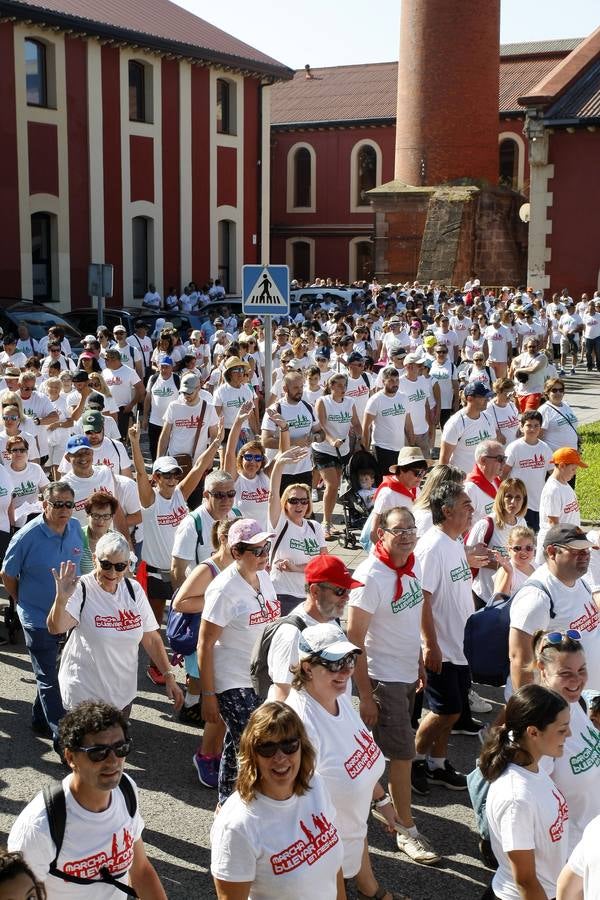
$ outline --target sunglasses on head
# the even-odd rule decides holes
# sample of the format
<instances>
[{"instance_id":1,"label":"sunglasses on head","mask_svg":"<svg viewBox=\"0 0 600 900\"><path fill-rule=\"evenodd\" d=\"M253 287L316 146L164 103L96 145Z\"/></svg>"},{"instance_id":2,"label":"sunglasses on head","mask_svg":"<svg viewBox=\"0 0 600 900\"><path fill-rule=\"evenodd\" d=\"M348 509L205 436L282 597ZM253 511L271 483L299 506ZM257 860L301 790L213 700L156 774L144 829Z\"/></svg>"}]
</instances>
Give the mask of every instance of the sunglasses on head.
<instances>
[{"instance_id":1,"label":"sunglasses on head","mask_svg":"<svg viewBox=\"0 0 600 900\"><path fill-rule=\"evenodd\" d=\"M563 632L551 632L545 635L545 639L546 644L555 645L560 645L565 638L575 641L581 641L581 635L579 631L575 629L568 629Z\"/></svg>"},{"instance_id":2,"label":"sunglasses on head","mask_svg":"<svg viewBox=\"0 0 600 900\"><path fill-rule=\"evenodd\" d=\"M300 747L300 738L290 738L276 742L267 742L256 745L255 752L260 756L264 758L272 758L280 750L284 755L289 756L295 754Z\"/></svg>"},{"instance_id":3,"label":"sunglasses on head","mask_svg":"<svg viewBox=\"0 0 600 900\"><path fill-rule=\"evenodd\" d=\"M53 508L58 509L62 509L64 508L69 509L73 509L75 505L75 501L71 500L58 500L54 501L50 499L48 502Z\"/></svg>"},{"instance_id":4,"label":"sunglasses on head","mask_svg":"<svg viewBox=\"0 0 600 900\"><path fill-rule=\"evenodd\" d=\"M113 569L117 572L124 572L128 568L129 564L128 562L120 562L114 563L106 559L98 560L101 569L105 571L109 571Z\"/></svg>"},{"instance_id":5,"label":"sunglasses on head","mask_svg":"<svg viewBox=\"0 0 600 900\"><path fill-rule=\"evenodd\" d=\"M263 462L264 458L262 454L244 453L242 457L244 461L251 462L251 461L256 462Z\"/></svg>"},{"instance_id":6,"label":"sunglasses on head","mask_svg":"<svg viewBox=\"0 0 600 900\"><path fill-rule=\"evenodd\" d=\"M309 498L305 498L291 497L293 498L288 498L287 503L294 506L307 505L309 504Z\"/></svg>"},{"instance_id":7,"label":"sunglasses on head","mask_svg":"<svg viewBox=\"0 0 600 900\"><path fill-rule=\"evenodd\" d=\"M107 759L107 758L112 751L117 758L123 758L129 755L132 749L132 739L126 739L110 744L101 744L90 747L80 747L76 748L76 752L84 752L92 762L101 762Z\"/></svg>"},{"instance_id":8,"label":"sunglasses on head","mask_svg":"<svg viewBox=\"0 0 600 900\"><path fill-rule=\"evenodd\" d=\"M318 664L332 673L337 673L347 668L355 668L356 656L355 652L352 652L338 660L331 661L317 656L310 661L314 664Z\"/></svg>"},{"instance_id":9,"label":"sunglasses on head","mask_svg":"<svg viewBox=\"0 0 600 900\"><path fill-rule=\"evenodd\" d=\"M209 495L218 500L233 499L236 495L236 490L230 490L228 491L209 491Z\"/></svg>"},{"instance_id":10,"label":"sunglasses on head","mask_svg":"<svg viewBox=\"0 0 600 900\"><path fill-rule=\"evenodd\" d=\"M270 551L271 546L271 542L267 541L264 545L260 546L256 546L240 545L240 552L246 553L250 553L257 558L267 555Z\"/></svg>"}]
</instances>

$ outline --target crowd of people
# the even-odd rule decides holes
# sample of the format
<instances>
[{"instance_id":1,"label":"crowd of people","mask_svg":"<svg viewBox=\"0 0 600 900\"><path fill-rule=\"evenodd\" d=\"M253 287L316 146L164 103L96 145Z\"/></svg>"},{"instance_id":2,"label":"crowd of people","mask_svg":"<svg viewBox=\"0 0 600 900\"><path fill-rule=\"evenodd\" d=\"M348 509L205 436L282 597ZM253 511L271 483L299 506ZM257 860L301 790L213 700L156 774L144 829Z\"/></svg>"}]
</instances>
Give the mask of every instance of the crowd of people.
<instances>
[{"instance_id":1,"label":"crowd of people","mask_svg":"<svg viewBox=\"0 0 600 900\"><path fill-rule=\"evenodd\" d=\"M488 291L474 278L458 291L435 285L357 285L349 306L329 292L325 279L293 319L279 321L269 348L261 319L231 315L223 292L170 291L165 304L151 285L144 305L165 311L152 335L141 319L130 338L122 325L85 336L78 359L57 326L41 346L24 335L4 335L0 389L0 553L3 582L22 629L37 686L30 724L35 735L50 739L68 776L32 799L15 821L0 860L0 884L16 879L27 897L99 896L167 896L145 852L138 788L122 767L132 749L140 651L150 680L163 688L181 722L203 729L192 762L201 785L216 792L210 868L220 900L315 897L344 899L351 880L358 897L390 900L402 890L401 867L393 885L379 884L366 837L369 815L382 825L402 855L423 866L439 864L444 855L413 817L412 794L427 796L435 787L463 793L476 782L484 803L475 802L483 862L495 869L487 900L599 897L600 651L600 534L582 530L575 476L587 464L566 390L578 364L600 372L600 294L574 301L566 289L548 299L533 289ZM499 603L508 611L500 654L506 703L486 726L474 717L494 709L475 690L464 630ZM200 308L207 299L223 299L223 309L187 335L168 323L169 311ZM331 549L357 530L367 553L353 574ZM452 734L473 736L473 773L459 772L449 757ZM266 384L266 357L272 358L272 381Z\"/></svg>"}]
</instances>

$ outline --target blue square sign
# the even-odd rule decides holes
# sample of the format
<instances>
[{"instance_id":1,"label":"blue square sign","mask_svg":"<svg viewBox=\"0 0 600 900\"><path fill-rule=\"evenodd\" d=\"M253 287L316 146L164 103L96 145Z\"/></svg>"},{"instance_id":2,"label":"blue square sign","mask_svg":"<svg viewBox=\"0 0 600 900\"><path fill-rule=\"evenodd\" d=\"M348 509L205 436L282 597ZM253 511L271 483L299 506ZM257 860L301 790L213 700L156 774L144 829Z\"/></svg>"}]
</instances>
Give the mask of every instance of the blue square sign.
<instances>
[{"instance_id":1,"label":"blue square sign","mask_svg":"<svg viewBox=\"0 0 600 900\"><path fill-rule=\"evenodd\" d=\"M290 304L289 289L289 267L285 265L272 265L268 266L256 265L243 265L242 270L242 276L243 290L242 295L243 311L244 315L289 315Z\"/></svg>"}]
</instances>

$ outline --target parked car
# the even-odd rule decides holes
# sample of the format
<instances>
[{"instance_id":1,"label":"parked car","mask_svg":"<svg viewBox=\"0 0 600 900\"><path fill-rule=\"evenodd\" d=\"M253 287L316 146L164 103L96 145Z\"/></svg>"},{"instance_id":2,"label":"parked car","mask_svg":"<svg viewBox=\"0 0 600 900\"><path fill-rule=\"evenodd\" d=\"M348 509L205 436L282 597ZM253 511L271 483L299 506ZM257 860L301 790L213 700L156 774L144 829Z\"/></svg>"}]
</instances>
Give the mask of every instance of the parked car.
<instances>
[{"instance_id":1,"label":"parked car","mask_svg":"<svg viewBox=\"0 0 600 900\"><path fill-rule=\"evenodd\" d=\"M334 301L339 299L346 305L350 305L356 295L362 295L362 291L355 289L309 287L294 290L290 292L290 297L291 303L297 302L298 304L303 303L317 304L328 295Z\"/></svg>"},{"instance_id":2,"label":"parked car","mask_svg":"<svg viewBox=\"0 0 600 900\"><path fill-rule=\"evenodd\" d=\"M54 311L51 307L24 299L8 297L0 298L0 326L3 330L4 334L11 333L17 334L17 326L22 323L28 326L29 332L33 339L38 340L46 336L49 328L55 324L64 329L65 337L69 340L75 359L82 350L82 340L83 334L79 328L64 315Z\"/></svg>"},{"instance_id":3,"label":"parked car","mask_svg":"<svg viewBox=\"0 0 600 900\"><path fill-rule=\"evenodd\" d=\"M121 309L106 307L104 311L104 323L111 333L116 325L121 324L126 328L128 335L133 334L135 322L140 318L147 323L150 335L154 331L156 320L160 317L173 325L183 338L187 339L189 331L200 326L202 320L195 314L172 313L167 315L164 311L155 311L142 307L125 308ZM95 334L98 326L98 310L94 307L84 307L75 309L65 314L65 318L84 334Z\"/></svg>"}]
</instances>

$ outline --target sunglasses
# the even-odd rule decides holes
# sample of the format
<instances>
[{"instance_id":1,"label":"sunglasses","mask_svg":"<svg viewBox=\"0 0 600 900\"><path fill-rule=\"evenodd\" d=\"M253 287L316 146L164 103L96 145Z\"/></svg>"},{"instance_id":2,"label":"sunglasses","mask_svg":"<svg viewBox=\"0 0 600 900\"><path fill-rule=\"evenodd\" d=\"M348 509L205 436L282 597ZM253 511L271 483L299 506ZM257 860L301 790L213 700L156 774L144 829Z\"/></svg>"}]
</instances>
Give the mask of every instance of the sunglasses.
<instances>
[{"instance_id":1,"label":"sunglasses","mask_svg":"<svg viewBox=\"0 0 600 900\"><path fill-rule=\"evenodd\" d=\"M242 457L244 461L251 462L261 462L265 459L262 454L245 453Z\"/></svg>"},{"instance_id":2,"label":"sunglasses","mask_svg":"<svg viewBox=\"0 0 600 900\"><path fill-rule=\"evenodd\" d=\"M162 477L169 480L174 479L179 479L181 476L181 472L177 470L166 472L161 472L157 473Z\"/></svg>"},{"instance_id":3,"label":"sunglasses","mask_svg":"<svg viewBox=\"0 0 600 900\"><path fill-rule=\"evenodd\" d=\"M546 642L552 645L560 645L565 638L575 641L581 641L581 635L579 631L575 629L568 629L563 632L550 632L545 637Z\"/></svg>"},{"instance_id":4,"label":"sunglasses","mask_svg":"<svg viewBox=\"0 0 600 900\"><path fill-rule=\"evenodd\" d=\"M107 759L107 758L112 751L117 758L123 758L129 755L132 749L132 739L118 741L112 744L105 744L95 745L91 747L80 747L76 748L76 752L84 752L92 762L101 762Z\"/></svg>"},{"instance_id":5,"label":"sunglasses","mask_svg":"<svg viewBox=\"0 0 600 900\"><path fill-rule=\"evenodd\" d=\"M338 597L341 597L348 594L351 588L346 588L342 587L334 586L324 583L319 585L324 589L330 590L332 592Z\"/></svg>"},{"instance_id":6,"label":"sunglasses","mask_svg":"<svg viewBox=\"0 0 600 900\"><path fill-rule=\"evenodd\" d=\"M19 421L20 416L14 415L3 415L3 417L2 417L4 421Z\"/></svg>"},{"instance_id":7,"label":"sunglasses","mask_svg":"<svg viewBox=\"0 0 600 900\"><path fill-rule=\"evenodd\" d=\"M97 521L109 521L112 517L112 513L105 514L95 513L90 513L90 518Z\"/></svg>"},{"instance_id":8,"label":"sunglasses","mask_svg":"<svg viewBox=\"0 0 600 900\"><path fill-rule=\"evenodd\" d=\"M225 491L213 491L215 492L208 491L209 495L218 500L233 499L236 495L236 490Z\"/></svg>"},{"instance_id":9,"label":"sunglasses","mask_svg":"<svg viewBox=\"0 0 600 900\"><path fill-rule=\"evenodd\" d=\"M296 753L300 747L300 738L292 738L276 742L266 742L255 746L255 751L261 758L273 758L279 749L285 756L290 756Z\"/></svg>"},{"instance_id":10,"label":"sunglasses","mask_svg":"<svg viewBox=\"0 0 600 900\"><path fill-rule=\"evenodd\" d=\"M260 547L246 546L242 545L240 548L240 552L246 553L250 553L257 558L267 555L270 551L271 546L271 542L267 541L264 545Z\"/></svg>"},{"instance_id":11,"label":"sunglasses","mask_svg":"<svg viewBox=\"0 0 600 900\"><path fill-rule=\"evenodd\" d=\"M64 508L69 509L73 509L75 506L75 501L71 500L59 500L55 501L49 500L48 502L53 508L58 509L62 509Z\"/></svg>"},{"instance_id":12,"label":"sunglasses","mask_svg":"<svg viewBox=\"0 0 600 900\"><path fill-rule=\"evenodd\" d=\"M549 393L561 393L561 394L565 392L565 389L561 388L551 388L549 391Z\"/></svg>"},{"instance_id":13,"label":"sunglasses","mask_svg":"<svg viewBox=\"0 0 600 900\"><path fill-rule=\"evenodd\" d=\"M287 503L294 506L307 505L309 504L309 498L303 498L291 497L293 498L288 498Z\"/></svg>"},{"instance_id":14,"label":"sunglasses","mask_svg":"<svg viewBox=\"0 0 600 900\"><path fill-rule=\"evenodd\" d=\"M27 452L26 448L22 447L11 447L13 448L9 448L8 452L11 453L25 453Z\"/></svg>"},{"instance_id":15,"label":"sunglasses","mask_svg":"<svg viewBox=\"0 0 600 900\"><path fill-rule=\"evenodd\" d=\"M110 571L114 569L117 572L124 572L129 566L129 562L120 562L114 563L108 560L104 559L98 561L100 566L103 571Z\"/></svg>"},{"instance_id":16,"label":"sunglasses","mask_svg":"<svg viewBox=\"0 0 600 900\"><path fill-rule=\"evenodd\" d=\"M412 538L416 537L417 533L417 528L410 528L406 529L400 528L382 528L383 531L392 535L395 537L408 537Z\"/></svg>"},{"instance_id":17,"label":"sunglasses","mask_svg":"<svg viewBox=\"0 0 600 900\"><path fill-rule=\"evenodd\" d=\"M515 552L519 552L523 551L528 552L532 552L536 549L534 545L529 544L527 545L515 545L507 549L512 550Z\"/></svg>"},{"instance_id":18,"label":"sunglasses","mask_svg":"<svg viewBox=\"0 0 600 900\"><path fill-rule=\"evenodd\" d=\"M332 661L317 657L310 661L319 665L333 673L338 673L347 668L355 668L356 654L352 652L338 660Z\"/></svg>"}]
</instances>

